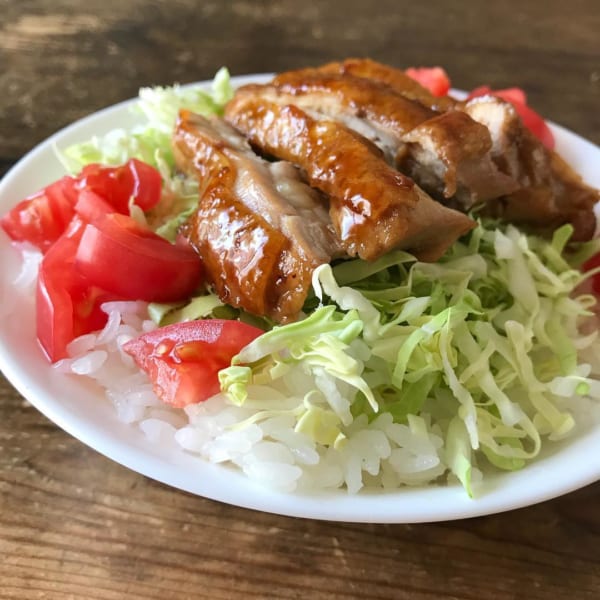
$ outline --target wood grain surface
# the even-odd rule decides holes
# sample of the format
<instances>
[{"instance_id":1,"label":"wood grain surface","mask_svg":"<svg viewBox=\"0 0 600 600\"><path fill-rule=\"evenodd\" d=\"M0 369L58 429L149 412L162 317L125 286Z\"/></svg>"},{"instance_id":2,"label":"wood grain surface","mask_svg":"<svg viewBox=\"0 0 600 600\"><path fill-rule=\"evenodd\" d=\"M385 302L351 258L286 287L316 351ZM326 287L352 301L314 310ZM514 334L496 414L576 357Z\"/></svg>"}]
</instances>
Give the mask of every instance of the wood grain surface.
<instances>
[{"instance_id":1,"label":"wood grain surface","mask_svg":"<svg viewBox=\"0 0 600 600\"><path fill-rule=\"evenodd\" d=\"M173 490L115 464L61 431L32 407L0 377L0 598L23 599L285 598L454 599L600 599L600 483L540 505L493 516L435 524L409 525L370 525L333 523L289 518L240 509ZM541 113L600 144L600 7L597 0L476 2L435 0L427 2L384 1L308 2L285 0L276 2L171 0L163 2L135 0L0 0L0 174L47 136L81 116L135 95L140 86L207 79L223 64L235 74L282 70L349 56L367 56L399 66L443 64L457 87L470 88L485 82L495 87L522 86Z\"/></svg>"}]
</instances>

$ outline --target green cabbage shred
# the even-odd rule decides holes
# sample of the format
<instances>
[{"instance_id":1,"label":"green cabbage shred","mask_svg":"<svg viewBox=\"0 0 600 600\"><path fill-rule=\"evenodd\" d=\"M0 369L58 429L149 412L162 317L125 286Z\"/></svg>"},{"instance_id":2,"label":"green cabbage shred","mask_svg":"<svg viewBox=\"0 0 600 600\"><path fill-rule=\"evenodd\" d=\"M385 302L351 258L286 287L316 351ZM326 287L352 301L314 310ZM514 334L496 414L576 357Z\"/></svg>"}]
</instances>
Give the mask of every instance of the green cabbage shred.
<instances>
[{"instance_id":1,"label":"green cabbage shred","mask_svg":"<svg viewBox=\"0 0 600 600\"><path fill-rule=\"evenodd\" d=\"M576 424L563 398L578 392L600 399L599 383L590 375L591 367L578 357L591 346L598 336L579 332L582 320L591 316L592 296L574 292L585 276L568 263L564 249L572 228L562 226L550 241L521 232L514 226L481 221L475 230L455 245L437 264L421 263L405 252L394 252L373 263L355 260L319 267L314 274L313 291L320 304L304 320L272 329L246 347L220 375L223 390L238 404L248 398L253 384L274 385L287 377L296 382L300 371L306 380L296 408L291 409L296 419L296 428L327 448L339 443L347 428L363 414L370 423L387 412L395 423L407 424L412 416L421 416L429 431L440 433L445 443L439 454L443 462L472 496L472 468L520 469L539 454L545 438L559 439L568 435Z\"/></svg>"}]
</instances>

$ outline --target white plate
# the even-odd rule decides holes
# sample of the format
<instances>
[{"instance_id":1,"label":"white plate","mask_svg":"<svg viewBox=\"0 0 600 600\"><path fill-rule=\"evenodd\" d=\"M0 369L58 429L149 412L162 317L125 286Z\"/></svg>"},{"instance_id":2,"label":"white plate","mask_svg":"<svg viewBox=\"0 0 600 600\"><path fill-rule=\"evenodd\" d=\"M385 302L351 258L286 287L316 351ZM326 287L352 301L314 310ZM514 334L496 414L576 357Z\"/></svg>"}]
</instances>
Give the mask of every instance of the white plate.
<instances>
[{"instance_id":1,"label":"white plate","mask_svg":"<svg viewBox=\"0 0 600 600\"><path fill-rule=\"evenodd\" d=\"M248 480L240 473L226 467L211 465L174 448L162 448L150 443L137 428L119 423L111 405L98 390L84 380L59 374L50 367L36 343L32 300L16 298L11 283L18 257L4 233L0 231L0 316L0 362L0 368L20 393L57 425L95 450L137 472L174 487L205 497L243 507L292 516L342 521L400 523L447 520L489 514L525 506L561 495L600 479L600 425L594 425L563 444L550 445L545 454L521 471L488 477L477 499L469 499L461 486L408 488L393 492L364 492L351 496L343 491L319 494L285 494L266 490ZM63 172L52 146L63 148L118 127L131 126L134 118L129 111L132 100L101 111L75 123L51 137L25 156L6 176L0 184L0 215L19 200L61 176ZM600 149L560 127L552 126L559 150L590 184L600 187ZM245 83L249 78L237 78L234 83ZM11 311L8 316L5 309L11 305Z\"/></svg>"}]
</instances>

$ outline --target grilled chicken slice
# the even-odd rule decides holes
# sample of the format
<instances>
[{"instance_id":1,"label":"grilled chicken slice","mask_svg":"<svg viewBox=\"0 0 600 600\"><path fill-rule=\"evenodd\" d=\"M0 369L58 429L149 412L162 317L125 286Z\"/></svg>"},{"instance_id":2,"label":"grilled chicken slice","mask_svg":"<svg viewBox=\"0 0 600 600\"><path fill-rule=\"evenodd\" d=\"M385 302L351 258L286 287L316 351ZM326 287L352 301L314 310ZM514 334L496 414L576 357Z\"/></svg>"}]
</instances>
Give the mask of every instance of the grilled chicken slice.
<instances>
[{"instance_id":1,"label":"grilled chicken slice","mask_svg":"<svg viewBox=\"0 0 600 600\"><path fill-rule=\"evenodd\" d=\"M492 143L488 130L465 113L458 111L449 111L433 118L414 128L403 137L407 149L403 157L398 156L396 163L399 169L409 174L427 191L439 198L439 181L443 180L445 203L463 210L468 210L477 204L482 204L492 199L509 194L517 190L519 186L515 179L508 174L504 174L493 161L491 153Z\"/></svg>"},{"instance_id":2,"label":"grilled chicken slice","mask_svg":"<svg viewBox=\"0 0 600 600\"><path fill-rule=\"evenodd\" d=\"M499 169L517 181L519 190L486 205L486 210L493 215L516 223L520 223L539 229L553 229L565 223L571 223L574 227L574 240L589 240L594 234L596 223L593 207L600 199L600 192L586 185L579 176L557 153L546 148L523 124L512 105L496 97L482 96L463 104L462 110L487 127L493 140L492 157Z\"/></svg>"},{"instance_id":3,"label":"grilled chicken slice","mask_svg":"<svg viewBox=\"0 0 600 600\"><path fill-rule=\"evenodd\" d=\"M323 116L337 120L374 142L384 153L388 162L412 178L427 191L447 204L451 197L453 204L467 211L473 205L516 190L515 181L498 171L489 154L492 143L487 129L465 114L456 111L440 114L397 93L386 84L350 75L322 73L306 74L302 72L290 72L275 79L281 83L277 86L250 86L254 94L282 104L295 104L315 118Z\"/></svg>"},{"instance_id":4,"label":"grilled chicken slice","mask_svg":"<svg viewBox=\"0 0 600 600\"><path fill-rule=\"evenodd\" d=\"M454 107L456 101L449 96L437 97L430 93L427 89L411 78L402 70L365 58L350 58L340 62L328 63L320 67L285 72L276 76L272 83L280 85L298 77L309 77L325 73L347 75L367 79L385 84L401 95L435 111L444 112Z\"/></svg>"},{"instance_id":5,"label":"grilled chicken slice","mask_svg":"<svg viewBox=\"0 0 600 600\"><path fill-rule=\"evenodd\" d=\"M399 94L386 84L355 76L336 73L316 73L309 75L301 73L289 72L275 77L272 83L280 92L286 92L302 101L303 97L314 97L313 102L324 107L324 111L343 111L347 113L351 110L360 117L367 118L377 126L386 129L392 129L395 135L399 136L427 120L433 118L439 113L417 102Z\"/></svg>"},{"instance_id":6,"label":"grilled chicken slice","mask_svg":"<svg viewBox=\"0 0 600 600\"><path fill-rule=\"evenodd\" d=\"M251 93L279 104L294 104L315 118L323 116L329 119L337 120L374 142L384 153L389 163L394 166L398 154L405 154L405 146L402 140L404 134L426 121L436 116L437 113L413 101L398 95L386 85L364 79L336 74L321 74L293 77L288 73L287 81L279 85L249 86L243 89L243 93Z\"/></svg>"},{"instance_id":7,"label":"grilled chicken slice","mask_svg":"<svg viewBox=\"0 0 600 600\"><path fill-rule=\"evenodd\" d=\"M330 214L336 231L346 252L372 261L394 247L409 250L422 260L437 260L456 239L475 225L466 215L448 208L433 200L410 179L388 165L380 152L362 137L338 122L313 118L295 105L281 105L256 95L250 87L238 92L226 108L225 116L234 126L245 134L254 145L267 154L295 163L304 171L310 184L330 197Z\"/></svg>"},{"instance_id":8,"label":"grilled chicken slice","mask_svg":"<svg viewBox=\"0 0 600 600\"><path fill-rule=\"evenodd\" d=\"M217 118L208 119L186 111L181 111L175 130L173 144L177 165L182 171L199 176L201 188L198 209L184 228L186 235L203 260L207 277L222 301L257 315L266 315L278 322L286 322L298 318L310 287L313 270L341 252L324 200L318 193L302 182L296 168L288 163L269 163L253 153L246 140L227 123Z\"/></svg>"},{"instance_id":9,"label":"grilled chicken slice","mask_svg":"<svg viewBox=\"0 0 600 600\"><path fill-rule=\"evenodd\" d=\"M369 59L351 58L341 62L329 63L319 67L281 73L272 81L279 86L289 86L303 79L314 79L320 76L349 76L387 85L397 93L430 109L444 114L424 122L402 137L404 152L400 148L396 158L398 168L412 177L426 190L440 199L440 183L443 182L444 197L455 194L451 205L467 209L476 202L486 199L498 199L485 205L485 211L498 217L544 230L554 228L564 223L573 223L575 230L574 238L584 240L593 235L596 222L592 208L599 199L599 192L591 188L554 152L547 150L526 128L510 104L490 96L463 102L450 97L436 97L400 70ZM471 120L485 126L491 138L491 150L482 161L478 153L488 146L475 132ZM460 146L460 153L451 158L444 156L444 151L454 152ZM456 169L448 168L447 164L456 164ZM471 119L462 118L461 113L468 115Z\"/></svg>"}]
</instances>

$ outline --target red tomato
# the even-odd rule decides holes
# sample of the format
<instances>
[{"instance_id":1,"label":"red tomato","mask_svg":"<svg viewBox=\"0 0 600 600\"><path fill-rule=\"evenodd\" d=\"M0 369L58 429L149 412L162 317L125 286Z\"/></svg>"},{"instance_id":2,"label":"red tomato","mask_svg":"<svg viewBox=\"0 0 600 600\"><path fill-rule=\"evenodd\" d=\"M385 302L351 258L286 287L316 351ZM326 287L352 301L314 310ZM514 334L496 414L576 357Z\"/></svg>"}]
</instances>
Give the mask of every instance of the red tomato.
<instances>
[{"instance_id":1,"label":"red tomato","mask_svg":"<svg viewBox=\"0 0 600 600\"><path fill-rule=\"evenodd\" d=\"M582 270L585 272L589 271L593 269L600 268L600 252L591 258L583 264ZM596 295L600 296L600 272L593 276L591 281L593 290Z\"/></svg>"},{"instance_id":2,"label":"red tomato","mask_svg":"<svg viewBox=\"0 0 600 600\"><path fill-rule=\"evenodd\" d=\"M447 95L450 89L450 81L448 76L444 69L438 66L439 67L421 67L415 68L413 67L406 69L405 73L430 91L435 96L443 96Z\"/></svg>"},{"instance_id":3,"label":"red tomato","mask_svg":"<svg viewBox=\"0 0 600 600\"><path fill-rule=\"evenodd\" d=\"M87 188L80 191L74 207L75 212L86 222L92 222L100 218L104 215L109 214L114 212L113 207L99 195L95 192Z\"/></svg>"},{"instance_id":4,"label":"red tomato","mask_svg":"<svg viewBox=\"0 0 600 600\"><path fill-rule=\"evenodd\" d=\"M161 176L153 167L131 158L125 165L118 167L106 167L98 165L87 165L77 178L66 176L19 203L8 213L0 219L0 224L13 241L29 241L45 253L67 228L76 211L76 205L82 194L93 194L104 203L100 212L106 212L106 205L112 206L111 211L129 215L129 203L131 199L146 212L159 202L161 191ZM96 212L87 198L86 213L79 212L85 217Z\"/></svg>"},{"instance_id":5,"label":"red tomato","mask_svg":"<svg viewBox=\"0 0 600 600\"><path fill-rule=\"evenodd\" d=\"M520 116L527 128L549 149L553 150L555 146L555 141L551 130L543 118L536 112L527 105L518 103L515 101L511 101L515 109Z\"/></svg>"},{"instance_id":6,"label":"red tomato","mask_svg":"<svg viewBox=\"0 0 600 600\"><path fill-rule=\"evenodd\" d=\"M107 315L100 310L100 303L117 298L96 286L92 285L79 274L74 267L75 253L82 237L85 225L80 219L75 218L67 230L46 253L41 263L38 276L36 295L36 323L38 340L52 363L68 355L66 351L67 344L79 335L102 328L106 323Z\"/></svg>"},{"instance_id":7,"label":"red tomato","mask_svg":"<svg viewBox=\"0 0 600 600\"><path fill-rule=\"evenodd\" d=\"M202 278L202 267L198 255L189 247L174 245L139 224L130 217L115 213L105 214L86 226L76 253L75 264L78 271L92 283L125 299L164 302L176 301L189 297L197 288Z\"/></svg>"},{"instance_id":8,"label":"red tomato","mask_svg":"<svg viewBox=\"0 0 600 600\"><path fill-rule=\"evenodd\" d=\"M48 186L43 190L21 201L9 212L0 219L0 224L10 238L16 241L26 241L35 245L44 252L62 235L74 214L73 207L76 197L75 182L73 178L66 176Z\"/></svg>"},{"instance_id":9,"label":"red tomato","mask_svg":"<svg viewBox=\"0 0 600 600\"><path fill-rule=\"evenodd\" d=\"M218 372L230 365L232 358L244 347L261 334L261 330L241 322L215 319L184 322L160 328L132 340L124 345L124 350L133 357L137 365L148 374L153 383L155 392L165 403L179 407L200 402L207 399L220 391Z\"/></svg>"},{"instance_id":10,"label":"red tomato","mask_svg":"<svg viewBox=\"0 0 600 600\"><path fill-rule=\"evenodd\" d=\"M129 203L132 197L135 203L143 210L147 211L156 205L160 198L162 182L161 177L156 169L136 159L131 159L121 167L106 167L94 164L88 165L84 168L78 178L78 188L91 190L107 201L112 206L114 211L124 214L129 214Z\"/></svg>"},{"instance_id":11,"label":"red tomato","mask_svg":"<svg viewBox=\"0 0 600 600\"><path fill-rule=\"evenodd\" d=\"M469 95L468 99L485 95L494 95L503 99L509 102L517 102L523 104L527 104L527 98L525 92L520 88L516 87L493 91L489 86L481 86L472 90Z\"/></svg>"},{"instance_id":12,"label":"red tomato","mask_svg":"<svg viewBox=\"0 0 600 600\"><path fill-rule=\"evenodd\" d=\"M126 214L132 200L145 211L151 208L161 199L161 175L153 168L134 159L120 167L86 166L78 178L64 177L33 196L25 199L0 220L0 224L13 240L32 242L45 252L38 275L36 309L37 334L40 344L52 362L65 357L67 344L79 335L102 328L108 318L100 309L101 304L109 300L131 300L166 301L182 299L190 295L199 284L201 277L201 262L191 247L175 246L138 224Z\"/></svg>"},{"instance_id":13,"label":"red tomato","mask_svg":"<svg viewBox=\"0 0 600 600\"><path fill-rule=\"evenodd\" d=\"M45 188L45 195L55 217L56 221L63 230L66 230L73 216L73 206L77 199L76 180L69 176L65 176Z\"/></svg>"},{"instance_id":14,"label":"red tomato","mask_svg":"<svg viewBox=\"0 0 600 600\"><path fill-rule=\"evenodd\" d=\"M188 297L199 284L201 275L200 259L190 247L175 246L137 223L130 217L116 213L103 213L94 200L95 193L88 190L80 196L77 205L86 215L86 202L90 203L97 216L92 223L87 223L77 215L73 218L68 228L45 254L39 269L36 297L36 320L38 340L52 363L65 357L67 344L79 335L100 329L106 324L107 316L100 308L101 303L112 300L148 300L169 301Z\"/></svg>"},{"instance_id":15,"label":"red tomato","mask_svg":"<svg viewBox=\"0 0 600 600\"><path fill-rule=\"evenodd\" d=\"M500 98L512 104L522 120L525 126L549 149L554 149L555 145L554 137L550 129L542 117L527 105L527 100L525 92L519 88L510 88L499 90L493 90L487 86L482 86L475 89L469 94L468 99L474 98L484 95L492 95Z\"/></svg>"}]
</instances>

